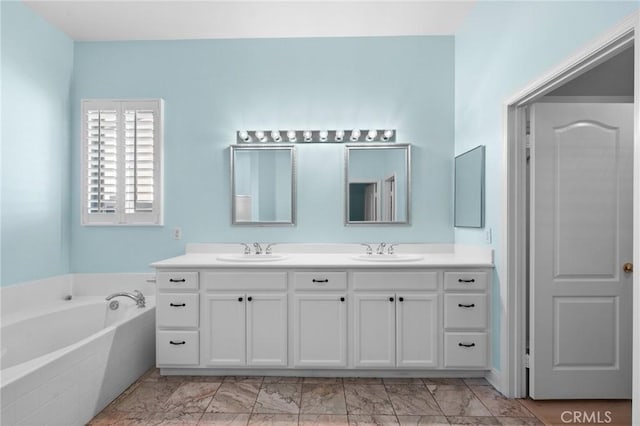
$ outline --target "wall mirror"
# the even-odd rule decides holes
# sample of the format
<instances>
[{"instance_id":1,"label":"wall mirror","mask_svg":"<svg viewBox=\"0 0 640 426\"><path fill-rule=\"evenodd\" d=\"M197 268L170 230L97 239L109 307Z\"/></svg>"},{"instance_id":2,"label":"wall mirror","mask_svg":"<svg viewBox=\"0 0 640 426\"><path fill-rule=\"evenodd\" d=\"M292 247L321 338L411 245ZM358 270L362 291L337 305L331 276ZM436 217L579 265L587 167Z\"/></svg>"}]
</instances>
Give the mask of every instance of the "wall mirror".
<instances>
[{"instance_id":1,"label":"wall mirror","mask_svg":"<svg viewBox=\"0 0 640 426\"><path fill-rule=\"evenodd\" d=\"M350 225L362 224L366 225L377 224L409 224L410 216L410 144L387 144L365 145L346 145L345 151L345 224Z\"/></svg>"},{"instance_id":2,"label":"wall mirror","mask_svg":"<svg viewBox=\"0 0 640 426\"><path fill-rule=\"evenodd\" d=\"M253 225L262 226L295 225L295 148L291 146L244 146L232 145L230 150L231 154L231 163L232 225Z\"/></svg>"},{"instance_id":3,"label":"wall mirror","mask_svg":"<svg viewBox=\"0 0 640 426\"><path fill-rule=\"evenodd\" d=\"M479 146L455 157L455 187L454 226L461 227L482 228L484 225L484 186L485 164L485 146Z\"/></svg>"}]
</instances>

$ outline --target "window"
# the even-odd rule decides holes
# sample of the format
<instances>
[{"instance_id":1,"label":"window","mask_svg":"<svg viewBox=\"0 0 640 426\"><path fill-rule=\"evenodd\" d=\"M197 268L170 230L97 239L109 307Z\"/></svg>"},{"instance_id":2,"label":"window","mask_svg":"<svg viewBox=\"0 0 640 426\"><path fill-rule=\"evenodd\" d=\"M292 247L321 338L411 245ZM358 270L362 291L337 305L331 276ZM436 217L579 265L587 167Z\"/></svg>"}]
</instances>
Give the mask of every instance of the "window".
<instances>
[{"instance_id":1,"label":"window","mask_svg":"<svg viewBox=\"0 0 640 426\"><path fill-rule=\"evenodd\" d=\"M82 225L162 225L162 147L163 104L162 100L82 100Z\"/></svg>"}]
</instances>

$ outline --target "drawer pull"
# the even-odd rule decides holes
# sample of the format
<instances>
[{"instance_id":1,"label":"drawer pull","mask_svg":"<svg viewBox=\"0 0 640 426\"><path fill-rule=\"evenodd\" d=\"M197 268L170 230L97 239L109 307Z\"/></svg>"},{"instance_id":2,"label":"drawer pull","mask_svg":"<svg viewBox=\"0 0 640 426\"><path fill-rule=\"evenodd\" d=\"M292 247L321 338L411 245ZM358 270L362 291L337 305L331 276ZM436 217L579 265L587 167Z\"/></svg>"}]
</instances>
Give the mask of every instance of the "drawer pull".
<instances>
[{"instance_id":1,"label":"drawer pull","mask_svg":"<svg viewBox=\"0 0 640 426\"><path fill-rule=\"evenodd\" d=\"M170 341L169 343L173 345L182 345L186 344L186 341Z\"/></svg>"},{"instance_id":2,"label":"drawer pull","mask_svg":"<svg viewBox=\"0 0 640 426\"><path fill-rule=\"evenodd\" d=\"M458 279L458 282L461 283L474 283L475 281L475 279L471 278L473 279Z\"/></svg>"},{"instance_id":3,"label":"drawer pull","mask_svg":"<svg viewBox=\"0 0 640 426\"><path fill-rule=\"evenodd\" d=\"M463 347L468 348L475 347L475 343L465 343L459 342L458 345L459 347Z\"/></svg>"},{"instance_id":4,"label":"drawer pull","mask_svg":"<svg viewBox=\"0 0 640 426\"><path fill-rule=\"evenodd\" d=\"M170 277L169 282L174 283L182 283L186 282L186 279L182 278L183 279L177 279L171 278Z\"/></svg>"},{"instance_id":5,"label":"drawer pull","mask_svg":"<svg viewBox=\"0 0 640 426\"><path fill-rule=\"evenodd\" d=\"M312 279L312 282L315 283L327 283L330 281L327 279L314 279L316 278Z\"/></svg>"},{"instance_id":6,"label":"drawer pull","mask_svg":"<svg viewBox=\"0 0 640 426\"><path fill-rule=\"evenodd\" d=\"M459 302L458 307L465 308L471 308L475 307L475 304L474 303L468 304L464 304L460 303Z\"/></svg>"},{"instance_id":7,"label":"drawer pull","mask_svg":"<svg viewBox=\"0 0 640 426\"><path fill-rule=\"evenodd\" d=\"M184 307L187 305L184 303L178 304L170 303L170 306L173 307Z\"/></svg>"}]
</instances>

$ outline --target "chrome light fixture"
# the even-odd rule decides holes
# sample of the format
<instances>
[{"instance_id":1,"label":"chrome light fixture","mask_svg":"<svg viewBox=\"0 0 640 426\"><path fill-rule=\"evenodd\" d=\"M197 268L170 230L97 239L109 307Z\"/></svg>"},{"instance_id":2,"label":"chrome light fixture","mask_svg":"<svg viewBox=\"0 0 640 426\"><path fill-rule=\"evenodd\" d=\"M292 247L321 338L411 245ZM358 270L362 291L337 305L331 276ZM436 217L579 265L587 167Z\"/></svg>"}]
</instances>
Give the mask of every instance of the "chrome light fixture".
<instances>
[{"instance_id":1,"label":"chrome light fixture","mask_svg":"<svg viewBox=\"0 0 640 426\"><path fill-rule=\"evenodd\" d=\"M288 130L284 134L279 130L255 130L251 131L241 130L237 131L236 138L236 143L298 143L302 142L309 143L341 143L346 141L351 142L382 143L395 142L397 132L393 129L370 129L366 130L354 129L349 131L341 130Z\"/></svg>"}]
</instances>

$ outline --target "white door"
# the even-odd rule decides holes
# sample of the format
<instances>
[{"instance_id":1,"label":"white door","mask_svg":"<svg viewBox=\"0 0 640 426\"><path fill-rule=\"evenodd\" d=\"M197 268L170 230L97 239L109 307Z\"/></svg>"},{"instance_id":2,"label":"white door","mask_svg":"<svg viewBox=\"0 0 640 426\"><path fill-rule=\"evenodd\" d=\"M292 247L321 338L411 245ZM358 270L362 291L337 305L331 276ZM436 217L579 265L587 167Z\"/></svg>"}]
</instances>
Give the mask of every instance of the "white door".
<instances>
[{"instance_id":1,"label":"white door","mask_svg":"<svg viewBox=\"0 0 640 426\"><path fill-rule=\"evenodd\" d=\"M298 294L294 296L294 366L323 367L346 367L346 294L312 294Z\"/></svg>"},{"instance_id":2,"label":"white door","mask_svg":"<svg viewBox=\"0 0 640 426\"><path fill-rule=\"evenodd\" d=\"M287 294L247 294L246 302L247 340L247 365L254 366L287 366Z\"/></svg>"},{"instance_id":3,"label":"white door","mask_svg":"<svg viewBox=\"0 0 640 426\"><path fill-rule=\"evenodd\" d=\"M436 367L438 363L438 315L438 296L418 293L399 293L396 298L397 302L396 306L397 318L396 322L397 350L397 366L402 367Z\"/></svg>"},{"instance_id":4,"label":"white door","mask_svg":"<svg viewBox=\"0 0 640 426\"><path fill-rule=\"evenodd\" d=\"M396 320L395 295L391 293L357 294L353 295L354 327L354 366L359 367L396 367L395 353L396 335L395 329Z\"/></svg>"},{"instance_id":5,"label":"white door","mask_svg":"<svg viewBox=\"0 0 640 426\"><path fill-rule=\"evenodd\" d=\"M530 334L530 395L536 399L588 398L631 398L632 288L631 273L623 271L623 264L632 261L632 165L633 104L535 104L531 110L531 163Z\"/></svg>"},{"instance_id":6,"label":"white door","mask_svg":"<svg viewBox=\"0 0 640 426\"><path fill-rule=\"evenodd\" d=\"M223 295L205 295L205 305L207 320L204 331L205 337L205 355L207 365L216 366L244 366L246 350L245 333L245 294L225 294Z\"/></svg>"},{"instance_id":7,"label":"white door","mask_svg":"<svg viewBox=\"0 0 640 426\"><path fill-rule=\"evenodd\" d=\"M378 221L378 194L377 183L370 183L365 186L364 197L364 221Z\"/></svg>"}]
</instances>

